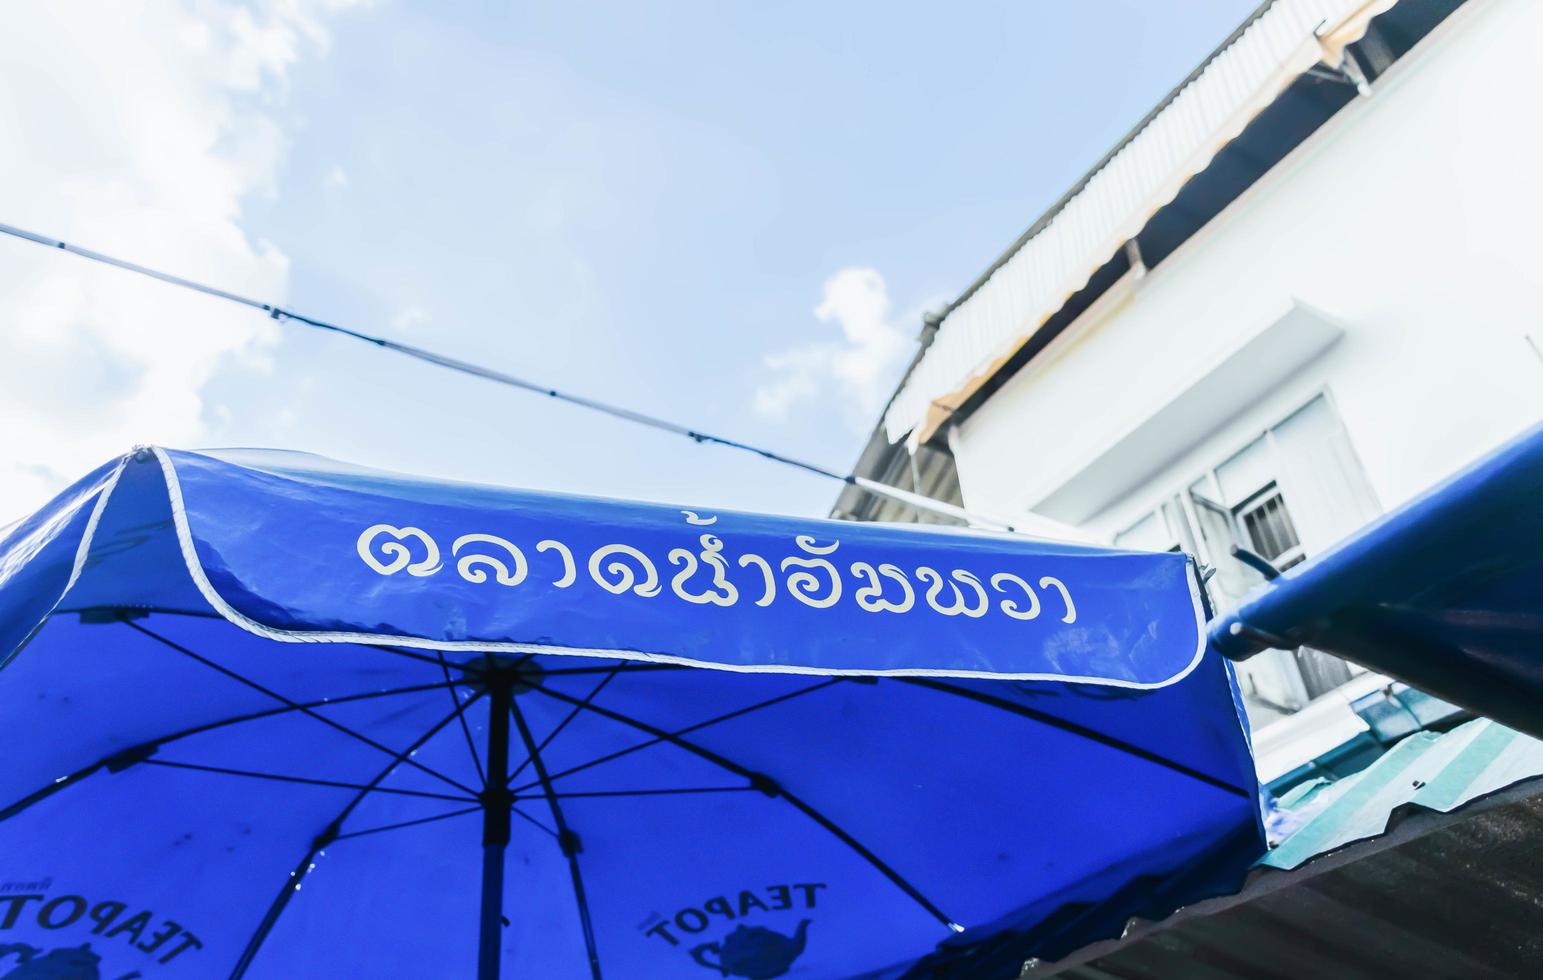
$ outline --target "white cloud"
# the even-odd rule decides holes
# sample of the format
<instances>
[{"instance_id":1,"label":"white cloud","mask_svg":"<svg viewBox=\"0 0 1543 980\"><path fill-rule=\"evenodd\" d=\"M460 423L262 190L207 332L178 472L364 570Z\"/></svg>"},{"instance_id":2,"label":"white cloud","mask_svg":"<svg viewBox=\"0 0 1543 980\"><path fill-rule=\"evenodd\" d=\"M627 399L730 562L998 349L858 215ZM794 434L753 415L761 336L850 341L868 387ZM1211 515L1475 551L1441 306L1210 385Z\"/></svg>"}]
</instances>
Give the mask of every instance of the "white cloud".
<instances>
[{"instance_id":1,"label":"white cloud","mask_svg":"<svg viewBox=\"0 0 1543 980\"><path fill-rule=\"evenodd\" d=\"M418 328L428 323L430 319L426 311L417 305L408 305L395 312L391 318L390 323L392 329L399 334L411 334Z\"/></svg>"},{"instance_id":2,"label":"white cloud","mask_svg":"<svg viewBox=\"0 0 1543 980\"><path fill-rule=\"evenodd\" d=\"M897 373L915 345L910 332L891 317L888 291L882 275L872 268L851 267L840 270L824 283L822 300L813 312L819 321L839 327L842 339L806 344L766 356L763 363L774 376L755 391L755 411L770 418L784 418L799 404L829 398L837 399L850 425L859 430L870 428L892 389Z\"/></svg>"},{"instance_id":3,"label":"white cloud","mask_svg":"<svg viewBox=\"0 0 1543 980\"><path fill-rule=\"evenodd\" d=\"M333 165L326 174L323 181L325 187L336 190L346 188L350 182L347 172L339 165Z\"/></svg>"},{"instance_id":4,"label":"white cloud","mask_svg":"<svg viewBox=\"0 0 1543 980\"><path fill-rule=\"evenodd\" d=\"M20 4L10 10L0 49L0 126L10 150L0 155L0 220L253 295L285 299L288 260L274 245L251 240L240 225L243 200L253 194L272 194L287 142L275 112L285 96L286 75L299 58L324 51L323 14L337 4L281 0L244 4L213 0L180 3ZM0 241L0 524L37 506L66 482L138 442L196 444L204 430L203 388L219 366L240 358L260 368L278 327L245 310L7 238Z\"/></svg>"}]
</instances>

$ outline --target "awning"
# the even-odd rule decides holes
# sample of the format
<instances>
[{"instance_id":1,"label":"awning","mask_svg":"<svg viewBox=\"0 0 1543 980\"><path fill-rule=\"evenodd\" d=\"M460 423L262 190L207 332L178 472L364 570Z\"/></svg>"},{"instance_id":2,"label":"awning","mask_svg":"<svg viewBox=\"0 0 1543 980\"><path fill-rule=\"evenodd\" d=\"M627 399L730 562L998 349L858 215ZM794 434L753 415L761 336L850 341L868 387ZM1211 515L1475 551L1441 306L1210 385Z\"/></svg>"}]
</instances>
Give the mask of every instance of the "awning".
<instances>
[{"instance_id":1,"label":"awning","mask_svg":"<svg viewBox=\"0 0 1543 980\"><path fill-rule=\"evenodd\" d=\"M1265 4L1042 217L948 309L935 341L909 372L885 414L885 430L892 444L908 437L912 449L924 442L1005 364L1074 295L1200 173L1298 78L1319 66L1340 67L1346 47L1362 38L1374 18L1392 9L1398 0L1274 0Z\"/></svg>"},{"instance_id":2,"label":"awning","mask_svg":"<svg viewBox=\"0 0 1543 980\"><path fill-rule=\"evenodd\" d=\"M1533 735L1543 735L1543 543L1543 427L1539 426L1321 555L1262 586L1233 611L1211 624L1212 645L1233 659L1243 659L1270 647L1291 648L1306 645L1344 657Z\"/></svg>"}]
</instances>

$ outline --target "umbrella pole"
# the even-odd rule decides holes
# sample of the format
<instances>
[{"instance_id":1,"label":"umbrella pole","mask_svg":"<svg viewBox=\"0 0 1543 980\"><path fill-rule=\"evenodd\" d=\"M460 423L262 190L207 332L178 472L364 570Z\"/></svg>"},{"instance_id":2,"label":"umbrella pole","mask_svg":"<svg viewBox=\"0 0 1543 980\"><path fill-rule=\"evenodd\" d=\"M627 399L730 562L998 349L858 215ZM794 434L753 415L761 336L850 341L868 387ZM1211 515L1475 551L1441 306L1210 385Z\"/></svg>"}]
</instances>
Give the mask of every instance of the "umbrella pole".
<instances>
[{"instance_id":1,"label":"umbrella pole","mask_svg":"<svg viewBox=\"0 0 1543 980\"><path fill-rule=\"evenodd\" d=\"M508 747L513 677L500 670L491 669L486 672L490 710L486 782L481 798L484 816L483 855L478 966L478 980L499 980L505 852L510 838L512 795L508 786Z\"/></svg>"}]
</instances>

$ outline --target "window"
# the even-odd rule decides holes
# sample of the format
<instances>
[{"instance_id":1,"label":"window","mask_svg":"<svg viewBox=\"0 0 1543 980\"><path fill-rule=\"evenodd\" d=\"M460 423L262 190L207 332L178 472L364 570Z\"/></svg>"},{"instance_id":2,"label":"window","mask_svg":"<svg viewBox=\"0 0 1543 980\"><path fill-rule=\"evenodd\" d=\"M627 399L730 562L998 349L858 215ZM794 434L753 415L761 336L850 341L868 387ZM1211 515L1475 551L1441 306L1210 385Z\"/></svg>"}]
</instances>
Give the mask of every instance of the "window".
<instances>
[{"instance_id":1,"label":"window","mask_svg":"<svg viewBox=\"0 0 1543 980\"><path fill-rule=\"evenodd\" d=\"M1250 549L1283 570L1302 561L1305 557L1296 529L1281 493L1274 482L1237 507L1234 512L1244 532Z\"/></svg>"},{"instance_id":2,"label":"window","mask_svg":"<svg viewBox=\"0 0 1543 980\"><path fill-rule=\"evenodd\" d=\"M1338 418L1322 395L1213 468L1202 473L1185 490L1166 499L1114 538L1118 545L1146 550L1185 550L1215 571L1206 586L1218 613L1234 608L1264 578L1259 572L1231 556L1234 545L1252 551L1283 570L1305 560L1311 548L1322 548L1376 516L1377 507ZM1297 651L1267 651L1238 666L1238 677L1251 718L1256 726L1295 711L1350 679L1353 669L1341 660L1305 647Z\"/></svg>"}]
</instances>

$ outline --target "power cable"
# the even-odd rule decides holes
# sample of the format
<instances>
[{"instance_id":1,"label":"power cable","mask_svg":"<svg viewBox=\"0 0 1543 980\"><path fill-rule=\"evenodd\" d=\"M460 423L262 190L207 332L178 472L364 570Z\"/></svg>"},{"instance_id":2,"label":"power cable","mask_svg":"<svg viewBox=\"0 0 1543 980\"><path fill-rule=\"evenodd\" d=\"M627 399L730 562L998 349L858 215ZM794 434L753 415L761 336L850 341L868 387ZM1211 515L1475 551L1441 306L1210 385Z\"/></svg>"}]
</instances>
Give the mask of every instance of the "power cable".
<instances>
[{"instance_id":1,"label":"power cable","mask_svg":"<svg viewBox=\"0 0 1543 980\"><path fill-rule=\"evenodd\" d=\"M748 452L765 459L862 489L869 493L894 500L917 509L958 519L976 525L1011 531L1019 529L1005 520L980 515L950 504L849 473L843 474L817 464L733 439L708 433L648 414L544 385L498 370L307 316L298 312L0 222L0 233L107 265L178 287L264 312L273 320L292 322L341 335L456 372L547 397L625 421L688 438L700 444L712 444ZM1080 541L1084 537L1072 527L1043 522L1052 535Z\"/></svg>"}]
</instances>

